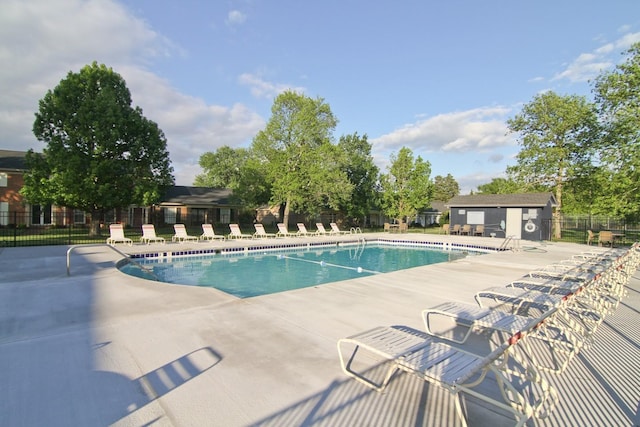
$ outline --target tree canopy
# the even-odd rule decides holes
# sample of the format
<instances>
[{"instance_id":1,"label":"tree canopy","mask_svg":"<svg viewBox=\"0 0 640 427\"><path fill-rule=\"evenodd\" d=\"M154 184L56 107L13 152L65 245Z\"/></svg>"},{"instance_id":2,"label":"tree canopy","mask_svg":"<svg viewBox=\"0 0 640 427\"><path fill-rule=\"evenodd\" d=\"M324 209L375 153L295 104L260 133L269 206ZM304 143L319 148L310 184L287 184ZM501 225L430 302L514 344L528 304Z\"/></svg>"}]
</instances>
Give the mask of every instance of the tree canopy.
<instances>
[{"instance_id":1,"label":"tree canopy","mask_svg":"<svg viewBox=\"0 0 640 427\"><path fill-rule=\"evenodd\" d=\"M555 192L556 202L554 236L560 238L560 217L562 210L562 197L565 184L576 176L578 170L590 162L593 151L593 140L597 130L597 119L595 107L583 97L573 95L561 96L551 91L535 96L532 101L524 106L521 113L510 119L507 123L510 131L519 135L518 141L522 150L516 155L517 165L509 167L506 171L516 180L531 188L545 187Z\"/></svg>"},{"instance_id":2,"label":"tree canopy","mask_svg":"<svg viewBox=\"0 0 640 427\"><path fill-rule=\"evenodd\" d=\"M371 152L371 144L368 142L367 135L360 136L356 133L350 135L342 136L338 144L338 148L343 154L344 164L340 167L346 174L348 179L352 186L352 190L351 197L348 198L341 204L340 209L353 223L358 224L369 214L374 206L377 206L378 198L378 186L377 186L379 171L378 167L374 164Z\"/></svg>"},{"instance_id":3,"label":"tree canopy","mask_svg":"<svg viewBox=\"0 0 640 427\"><path fill-rule=\"evenodd\" d=\"M109 209L128 207L133 204L148 205L157 201L165 188L174 182L164 135L156 123L144 117L141 108L131 106L131 96L124 79L110 68L94 63L82 68L79 73L70 72L53 90L49 90L40 101L33 127L35 137L46 144L41 155L30 150L26 158L28 170L25 174L25 184L21 193L32 203L50 203L82 210L91 214L93 234L99 233L100 214Z\"/></svg>"},{"instance_id":4,"label":"tree canopy","mask_svg":"<svg viewBox=\"0 0 640 427\"><path fill-rule=\"evenodd\" d=\"M443 176L439 175L434 177L433 184L434 189L433 192L433 200L442 201L446 202L456 196L460 194L460 188L458 183L451 174L447 174L447 176Z\"/></svg>"},{"instance_id":5,"label":"tree canopy","mask_svg":"<svg viewBox=\"0 0 640 427\"><path fill-rule=\"evenodd\" d=\"M381 175L380 179L383 209L386 215L401 222L408 218L415 217L419 210L430 205L433 191L433 185L430 179L431 167L429 162L424 160L419 156L414 160L413 152L408 147L402 147L397 155L391 154L391 163L386 174Z\"/></svg>"},{"instance_id":6,"label":"tree canopy","mask_svg":"<svg viewBox=\"0 0 640 427\"><path fill-rule=\"evenodd\" d=\"M336 209L347 201L351 195L353 186L345 173L341 168L345 163L342 152L332 142L332 133L338 123L328 104L321 98L313 99L291 91L286 91L275 99L271 111L272 115L265 128L257 134L252 143L253 154L266 171L265 175L271 186L271 202L284 205L284 215L283 222L287 223L291 209L310 215L317 215L325 207Z\"/></svg>"},{"instance_id":7,"label":"tree canopy","mask_svg":"<svg viewBox=\"0 0 640 427\"><path fill-rule=\"evenodd\" d=\"M603 192L594 207L596 211L611 213L636 220L640 218L640 43L636 43L626 52L627 58L612 71L603 73L596 80L594 89L603 131L599 153L599 166L596 179Z\"/></svg>"},{"instance_id":8,"label":"tree canopy","mask_svg":"<svg viewBox=\"0 0 640 427\"><path fill-rule=\"evenodd\" d=\"M521 191L521 185L512 179L510 178L505 178L499 177L497 178L493 178L491 182L482 185L478 185L477 189L479 193L484 194L510 194L517 193Z\"/></svg>"},{"instance_id":9,"label":"tree canopy","mask_svg":"<svg viewBox=\"0 0 640 427\"><path fill-rule=\"evenodd\" d=\"M199 164L205 173L199 174L195 177L194 184L196 186L220 188L229 188L235 190L239 187L242 177L242 171L250 156L250 151L245 148L240 148L234 149L228 146L224 146L213 152L207 152L200 156Z\"/></svg>"}]
</instances>

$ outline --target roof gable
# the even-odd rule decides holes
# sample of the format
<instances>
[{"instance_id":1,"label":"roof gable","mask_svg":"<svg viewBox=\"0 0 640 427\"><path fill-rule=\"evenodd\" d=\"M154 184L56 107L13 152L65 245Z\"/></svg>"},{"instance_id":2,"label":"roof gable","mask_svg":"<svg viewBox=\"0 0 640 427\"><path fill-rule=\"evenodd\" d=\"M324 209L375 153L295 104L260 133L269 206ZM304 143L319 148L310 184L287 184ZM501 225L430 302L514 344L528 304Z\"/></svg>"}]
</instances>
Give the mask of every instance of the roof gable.
<instances>
[{"instance_id":1,"label":"roof gable","mask_svg":"<svg viewBox=\"0 0 640 427\"><path fill-rule=\"evenodd\" d=\"M544 193L529 193L507 194L480 194L461 196L455 196L446 204L450 207L543 207L550 203L553 207L557 204L554 195L548 191Z\"/></svg>"},{"instance_id":2,"label":"roof gable","mask_svg":"<svg viewBox=\"0 0 640 427\"><path fill-rule=\"evenodd\" d=\"M0 169L4 170L25 171L26 167L25 157L27 153L23 151L3 150L0 149Z\"/></svg>"},{"instance_id":3,"label":"roof gable","mask_svg":"<svg viewBox=\"0 0 640 427\"><path fill-rule=\"evenodd\" d=\"M168 188L161 200L161 204L166 205L187 205L194 206L229 205L231 202L232 190L224 188L196 187L188 186L173 186Z\"/></svg>"}]
</instances>

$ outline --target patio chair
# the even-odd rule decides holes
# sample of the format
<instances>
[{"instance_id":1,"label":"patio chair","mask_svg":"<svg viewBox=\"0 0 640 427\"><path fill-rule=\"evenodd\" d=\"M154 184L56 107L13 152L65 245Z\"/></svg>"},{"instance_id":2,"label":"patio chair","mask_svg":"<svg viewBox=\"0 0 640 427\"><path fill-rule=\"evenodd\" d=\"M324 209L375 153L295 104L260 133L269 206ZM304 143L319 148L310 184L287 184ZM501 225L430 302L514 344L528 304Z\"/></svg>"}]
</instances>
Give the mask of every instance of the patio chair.
<instances>
[{"instance_id":1,"label":"patio chair","mask_svg":"<svg viewBox=\"0 0 640 427\"><path fill-rule=\"evenodd\" d=\"M443 224L441 229L441 233L444 234L449 234L450 228L450 224L446 223L448 224Z\"/></svg>"},{"instance_id":2,"label":"patio chair","mask_svg":"<svg viewBox=\"0 0 640 427\"><path fill-rule=\"evenodd\" d=\"M295 237L298 235L295 233L290 233L284 223L277 223L278 231L276 234L279 237Z\"/></svg>"},{"instance_id":3,"label":"patio chair","mask_svg":"<svg viewBox=\"0 0 640 427\"><path fill-rule=\"evenodd\" d=\"M475 228L473 235L476 236L483 236L484 234L484 225L477 225Z\"/></svg>"},{"instance_id":4,"label":"patio chair","mask_svg":"<svg viewBox=\"0 0 640 427\"><path fill-rule=\"evenodd\" d=\"M175 233L172 237L172 241L180 243L183 243L187 241L191 241L198 242L198 237L189 235L188 234L184 224L174 224L174 229Z\"/></svg>"},{"instance_id":5,"label":"patio chair","mask_svg":"<svg viewBox=\"0 0 640 427\"><path fill-rule=\"evenodd\" d=\"M338 225L334 222L330 223L330 224L333 234L339 234L337 235L344 234L349 234L352 232L350 231L344 231L339 229Z\"/></svg>"},{"instance_id":6,"label":"patio chair","mask_svg":"<svg viewBox=\"0 0 640 427\"><path fill-rule=\"evenodd\" d=\"M202 226L203 233L200 237L201 240L205 240L205 239L210 241L217 240L225 240L225 236L216 234L212 225L212 224L203 223Z\"/></svg>"},{"instance_id":7,"label":"patio chair","mask_svg":"<svg viewBox=\"0 0 640 427\"><path fill-rule=\"evenodd\" d=\"M404 326L379 327L342 339L338 341L338 351L342 369L345 374L378 391L384 390L397 370L403 371L448 391L454 396L456 412L463 425L468 425L463 409L464 393L510 412L517 418L517 426L523 426L529 418L546 418L558 402L557 392L528 360L520 355L522 347L520 343L527 339L527 334L517 333L486 356L475 354L434 339L423 332ZM371 372L380 373L374 366L388 367L386 373L381 381L371 378ZM495 398L492 392L484 386L500 387L499 397ZM373 360L376 365L372 366L364 360ZM489 372L497 379L489 378Z\"/></svg>"},{"instance_id":8,"label":"patio chair","mask_svg":"<svg viewBox=\"0 0 640 427\"><path fill-rule=\"evenodd\" d=\"M467 224L465 224L459 232L460 235L470 235L471 233L471 225Z\"/></svg>"},{"instance_id":9,"label":"patio chair","mask_svg":"<svg viewBox=\"0 0 640 427\"><path fill-rule=\"evenodd\" d=\"M246 239L244 238L252 239L254 236L250 234L243 234L240 229L238 224L229 224L230 232L230 233L227 237L230 239Z\"/></svg>"},{"instance_id":10,"label":"patio chair","mask_svg":"<svg viewBox=\"0 0 640 427\"><path fill-rule=\"evenodd\" d=\"M124 236L124 229L122 224L110 224L110 237L106 239L106 243L113 246L117 243L124 243L132 246L133 242L132 239L128 238Z\"/></svg>"},{"instance_id":11,"label":"patio chair","mask_svg":"<svg viewBox=\"0 0 640 427\"><path fill-rule=\"evenodd\" d=\"M257 238L273 238L277 237L275 233L267 233L264 228L263 224L259 223L254 224L254 225L256 232L254 233L254 237Z\"/></svg>"},{"instance_id":12,"label":"patio chair","mask_svg":"<svg viewBox=\"0 0 640 427\"><path fill-rule=\"evenodd\" d=\"M331 234L331 233L327 231L322 223L316 223L317 233L319 235L327 235Z\"/></svg>"},{"instance_id":13,"label":"patio chair","mask_svg":"<svg viewBox=\"0 0 640 427\"><path fill-rule=\"evenodd\" d=\"M614 241L614 237L612 232L610 231L600 231L598 237L598 245L601 246L609 246L613 248Z\"/></svg>"},{"instance_id":14,"label":"patio chair","mask_svg":"<svg viewBox=\"0 0 640 427\"><path fill-rule=\"evenodd\" d=\"M455 235L453 234L458 235L460 234L460 230L461 228L460 224L454 224L453 228L450 230L450 234Z\"/></svg>"},{"instance_id":15,"label":"patio chair","mask_svg":"<svg viewBox=\"0 0 640 427\"><path fill-rule=\"evenodd\" d=\"M298 230L297 235L300 236L311 236L318 235L318 233L316 232L309 232L306 228L305 224L303 223L297 223Z\"/></svg>"},{"instance_id":16,"label":"patio chair","mask_svg":"<svg viewBox=\"0 0 640 427\"><path fill-rule=\"evenodd\" d=\"M595 238L595 236L592 230L587 230L587 245L591 245L593 242Z\"/></svg>"},{"instance_id":17,"label":"patio chair","mask_svg":"<svg viewBox=\"0 0 640 427\"><path fill-rule=\"evenodd\" d=\"M142 236L140 240L143 243L149 244L153 242L154 243L159 243L164 244L166 243L165 238L157 236L156 233L155 228L153 224L142 224Z\"/></svg>"}]
</instances>

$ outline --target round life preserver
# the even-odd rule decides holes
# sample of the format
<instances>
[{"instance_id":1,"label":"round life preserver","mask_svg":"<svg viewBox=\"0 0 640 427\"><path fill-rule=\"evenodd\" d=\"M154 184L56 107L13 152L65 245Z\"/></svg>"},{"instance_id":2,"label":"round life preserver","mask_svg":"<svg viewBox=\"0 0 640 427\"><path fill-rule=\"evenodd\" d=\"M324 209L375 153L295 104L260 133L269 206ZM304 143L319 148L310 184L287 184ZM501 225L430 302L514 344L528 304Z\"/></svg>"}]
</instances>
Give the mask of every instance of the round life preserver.
<instances>
[{"instance_id":1,"label":"round life preserver","mask_svg":"<svg viewBox=\"0 0 640 427\"><path fill-rule=\"evenodd\" d=\"M524 230L529 233L531 233L535 231L536 229L536 225L532 222L527 222L524 227Z\"/></svg>"}]
</instances>

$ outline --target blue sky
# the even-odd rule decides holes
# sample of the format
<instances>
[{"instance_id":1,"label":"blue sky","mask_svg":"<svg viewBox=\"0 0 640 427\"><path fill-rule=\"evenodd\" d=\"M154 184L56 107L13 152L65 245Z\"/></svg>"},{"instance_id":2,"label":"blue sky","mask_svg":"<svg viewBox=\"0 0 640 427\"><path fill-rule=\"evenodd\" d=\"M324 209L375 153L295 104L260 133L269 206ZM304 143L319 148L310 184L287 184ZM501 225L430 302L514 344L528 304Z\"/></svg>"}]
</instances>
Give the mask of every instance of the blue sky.
<instances>
[{"instance_id":1,"label":"blue sky","mask_svg":"<svg viewBox=\"0 0 640 427\"><path fill-rule=\"evenodd\" d=\"M275 95L289 88L326 101L339 121L334 137L355 133L368 135L376 162L384 172L390 156L405 145L432 164L432 176L452 174L465 194L501 175L519 150L513 135L507 135L506 122L537 94L547 90L591 97L589 80L620 62L627 47L640 40L640 2L636 0L504 2L492 1L372 1L326 0L322 2L246 0L209 1L109 0L0 0L0 136L0 148L20 150L44 148L30 132L39 99L70 72L94 61L108 65L124 77L136 104L166 133L177 184L190 186L199 170L199 155L223 146L248 147L254 135L266 125Z\"/></svg>"}]
</instances>

